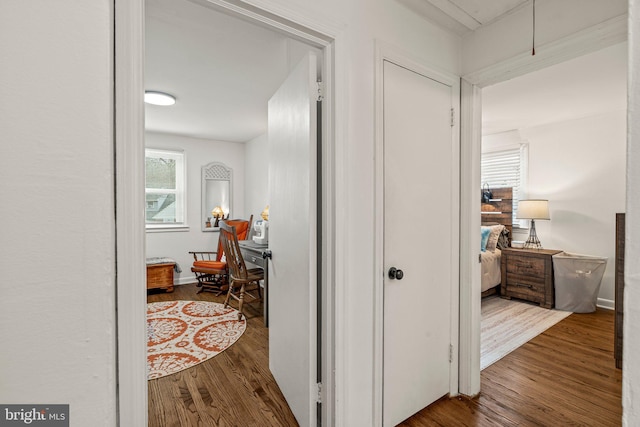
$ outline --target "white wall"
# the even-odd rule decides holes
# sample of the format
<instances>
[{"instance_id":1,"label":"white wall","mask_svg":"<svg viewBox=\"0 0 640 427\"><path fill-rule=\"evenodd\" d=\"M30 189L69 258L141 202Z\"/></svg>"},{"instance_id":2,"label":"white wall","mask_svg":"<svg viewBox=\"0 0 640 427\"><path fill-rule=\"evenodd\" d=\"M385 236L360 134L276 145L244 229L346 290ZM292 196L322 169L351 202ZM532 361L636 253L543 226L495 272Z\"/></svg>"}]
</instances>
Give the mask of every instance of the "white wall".
<instances>
[{"instance_id":1,"label":"white wall","mask_svg":"<svg viewBox=\"0 0 640 427\"><path fill-rule=\"evenodd\" d=\"M58 402L71 404L73 425L116 425L115 390L114 282L113 135L113 1L30 2L7 0L0 4L0 74L2 139L12 147L2 155L3 267L0 340L9 344L2 349L0 401L6 402ZM341 72L336 83L340 117L335 118L342 138L340 191L347 195L337 214L347 233L338 237L346 251L346 277L340 277L336 287L347 292L341 303L347 316L337 328L345 335L339 367L347 378L340 391L339 412L345 426L368 426L372 424L373 270L374 70L375 39L398 46L425 62L454 73L459 71L459 39L423 20L398 3L386 0L269 0L250 3L322 27L337 29L340 37L336 63ZM245 175L234 167L234 175L238 180ZM195 159L188 157L191 171Z\"/></svg>"},{"instance_id":2,"label":"white wall","mask_svg":"<svg viewBox=\"0 0 640 427\"><path fill-rule=\"evenodd\" d=\"M22 404L51 403L70 404L72 426L111 426L116 425L115 268L113 144L113 1L26 2L19 0L0 1L0 126L2 130L0 164L0 215L3 224L0 251L2 278L0 282L0 402Z\"/></svg>"},{"instance_id":3,"label":"white wall","mask_svg":"<svg viewBox=\"0 0 640 427\"><path fill-rule=\"evenodd\" d=\"M73 425L115 425L115 356L113 168L112 137L113 1L26 2L21 0L0 1L0 124L3 146L0 162L3 230L2 241L2 297L0 301L0 339L4 344L2 352L0 399L4 403L30 402L71 403ZM458 73L460 53L458 39L425 22L396 2L378 0L268 0L252 0L253 4L309 22L341 28L340 60L344 60L343 79L336 83L341 96L339 128L344 134L344 180L339 183L349 202L337 212L345 226L347 277L335 285L347 289L343 303L349 316L339 327L345 334L345 364L338 365L347 375L345 394L340 394L339 411L345 426L370 426L372 422L372 302L373 110L374 39L390 42L436 66ZM640 6L632 0L631 72L630 137L627 177L628 260L640 258L640 230L635 219L640 208L640 135L639 98L640 61L632 52L640 50ZM624 422L630 426L640 424L640 403L635 388L640 382L640 368L633 357L640 352L640 265L628 262L625 312ZM575 2L570 17L583 12L582 2ZM501 38L514 37L510 31Z\"/></svg>"},{"instance_id":4,"label":"white wall","mask_svg":"<svg viewBox=\"0 0 640 427\"><path fill-rule=\"evenodd\" d=\"M629 16L629 63L630 67L629 84L627 169L627 195L625 266L623 367L623 402L623 425L629 427L640 425L640 367L637 356L640 352L640 265L637 261L640 257L640 85L640 17L640 2L636 0L631 0Z\"/></svg>"},{"instance_id":5,"label":"white wall","mask_svg":"<svg viewBox=\"0 0 640 427\"><path fill-rule=\"evenodd\" d=\"M253 215L254 222L261 218L260 214L269 203L268 184L268 139L266 134L245 143L245 189L244 193L245 207L248 216Z\"/></svg>"},{"instance_id":6,"label":"white wall","mask_svg":"<svg viewBox=\"0 0 640 427\"><path fill-rule=\"evenodd\" d=\"M574 253L608 257L608 263L599 293L599 304L610 308L614 308L615 238L615 213L625 211L626 110L578 119L519 130L519 138L529 143L528 198L544 198L549 200L551 221L536 221L537 234L545 248L562 250ZM483 137L483 149L489 147L505 134ZM515 231L513 238L517 240L526 240L529 231L521 233ZM513 136L517 139L517 133L508 133Z\"/></svg>"},{"instance_id":7,"label":"white wall","mask_svg":"<svg viewBox=\"0 0 640 427\"><path fill-rule=\"evenodd\" d=\"M229 142L207 140L175 135L147 132L145 136L145 145L151 148L180 149L184 150L186 160L187 178L187 217L188 231L146 231L146 257L169 257L175 259L182 269L182 273L174 273L174 283L179 284L192 283L196 281L194 275L190 270L193 258L188 251L216 251L219 232L202 231L201 222L201 167L212 162L219 162L223 163L232 169L232 206L231 217L236 218L245 218L245 212L244 206L245 200L244 190L245 170L245 144Z\"/></svg>"}]
</instances>

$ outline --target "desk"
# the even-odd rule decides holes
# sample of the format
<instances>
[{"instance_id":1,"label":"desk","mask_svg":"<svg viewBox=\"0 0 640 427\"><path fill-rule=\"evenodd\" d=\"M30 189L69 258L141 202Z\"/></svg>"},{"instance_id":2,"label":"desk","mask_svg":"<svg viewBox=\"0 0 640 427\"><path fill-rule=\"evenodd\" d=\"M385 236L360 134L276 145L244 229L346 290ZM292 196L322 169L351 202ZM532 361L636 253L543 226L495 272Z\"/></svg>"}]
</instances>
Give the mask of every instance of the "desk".
<instances>
[{"instance_id":1,"label":"desk","mask_svg":"<svg viewBox=\"0 0 640 427\"><path fill-rule=\"evenodd\" d=\"M263 306L264 320L265 327L268 327L268 274L269 258L271 258L271 253L268 248L268 244L259 244L255 243L251 240L242 240L238 242L243 258L246 263L250 263L262 268L264 272Z\"/></svg>"}]
</instances>

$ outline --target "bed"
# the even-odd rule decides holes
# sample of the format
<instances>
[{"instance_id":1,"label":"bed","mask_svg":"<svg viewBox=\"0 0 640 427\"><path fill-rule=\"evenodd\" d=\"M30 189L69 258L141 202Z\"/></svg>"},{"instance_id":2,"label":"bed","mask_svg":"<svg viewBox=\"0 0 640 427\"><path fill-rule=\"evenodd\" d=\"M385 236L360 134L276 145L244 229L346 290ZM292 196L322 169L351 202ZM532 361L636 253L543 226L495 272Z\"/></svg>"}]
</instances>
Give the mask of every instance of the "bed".
<instances>
[{"instance_id":1,"label":"bed","mask_svg":"<svg viewBox=\"0 0 640 427\"><path fill-rule=\"evenodd\" d=\"M482 246L484 249L481 253L481 291L483 297L494 294L499 292L501 280L501 248L509 247L512 234L512 187L491 189L492 196L488 201L484 200L481 207L481 226Z\"/></svg>"}]
</instances>

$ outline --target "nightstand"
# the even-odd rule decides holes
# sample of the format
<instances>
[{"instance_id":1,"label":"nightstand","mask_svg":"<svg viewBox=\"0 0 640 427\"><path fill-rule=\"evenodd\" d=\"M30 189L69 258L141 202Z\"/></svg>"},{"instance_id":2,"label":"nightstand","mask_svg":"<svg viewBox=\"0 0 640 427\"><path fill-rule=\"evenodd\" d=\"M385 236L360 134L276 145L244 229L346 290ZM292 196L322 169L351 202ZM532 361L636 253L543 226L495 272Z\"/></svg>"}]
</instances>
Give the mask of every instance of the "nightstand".
<instances>
[{"instance_id":1,"label":"nightstand","mask_svg":"<svg viewBox=\"0 0 640 427\"><path fill-rule=\"evenodd\" d=\"M555 293L552 256L563 251L544 249L522 249L509 248L502 250L501 261L502 282L501 287L501 296L507 299L516 298L538 303L545 308L553 308L555 304Z\"/></svg>"}]
</instances>

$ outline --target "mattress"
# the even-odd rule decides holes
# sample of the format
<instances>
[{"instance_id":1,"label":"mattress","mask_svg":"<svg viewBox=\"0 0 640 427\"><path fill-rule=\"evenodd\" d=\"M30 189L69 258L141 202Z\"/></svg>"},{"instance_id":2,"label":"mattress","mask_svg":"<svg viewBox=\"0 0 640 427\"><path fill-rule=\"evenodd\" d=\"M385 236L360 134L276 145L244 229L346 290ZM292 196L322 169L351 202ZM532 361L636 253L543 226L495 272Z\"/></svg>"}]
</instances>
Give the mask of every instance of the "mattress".
<instances>
[{"instance_id":1,"label":"mattress","mask_svg":"<svg viewBox=\"0 0 640 427\"><path fill-rule=\"evenodd\" d=\"M481 291L483 292L501 283L501 252L499 248L492 252L490 251L481 252Z\"/></svg>"}]
</instances>

